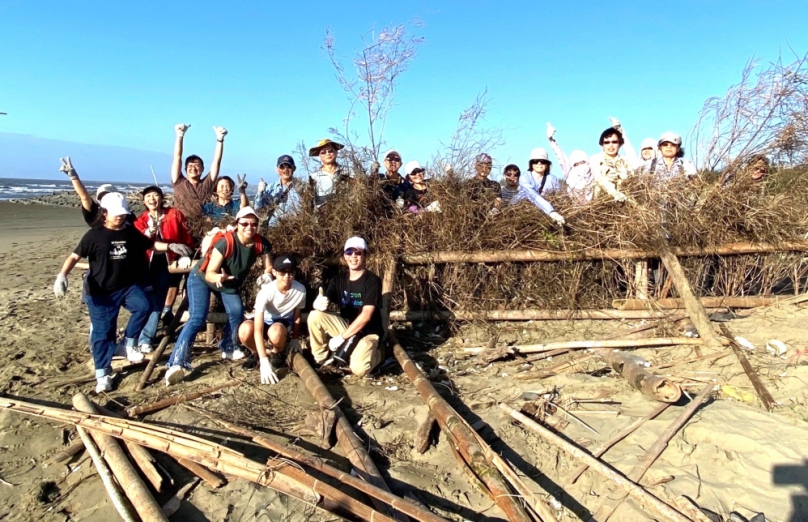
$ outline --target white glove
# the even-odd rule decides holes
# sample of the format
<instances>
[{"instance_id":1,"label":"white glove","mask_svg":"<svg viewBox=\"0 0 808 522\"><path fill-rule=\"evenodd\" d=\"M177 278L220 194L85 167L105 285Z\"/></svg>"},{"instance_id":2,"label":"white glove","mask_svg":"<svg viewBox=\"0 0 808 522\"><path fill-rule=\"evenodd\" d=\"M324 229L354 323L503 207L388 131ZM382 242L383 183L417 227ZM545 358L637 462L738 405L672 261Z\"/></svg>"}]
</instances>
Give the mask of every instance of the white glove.
<instances>
[{"instance_id":1,"label":"white glove","mask_svg":"<svg viewBox=\"0 0 808 522\"><path fill-rule=\"evenodd\" d=\"M61 273L60 272L57 276L53 289L55 296L61 298L65 296L68 288L68 281L66 276Z\"/></svg>"},{"instance_id":2,"label":"white glove","mask_svg":"<svg viewBox=\"0 0 808 522\"><path fill-rule=\"evenodd\" d=\"M424 209L428 212L436 212L440 213L441 211L439 201L435 201L428 206Z\"/></svg>"},{"instance_id":3,"label":"white glove","mask_svg":"<svg viewBox=\"0 0 808 522\"><path fill-rule=\"evenodd\" d=\"M248 184L246 180L246 174L237 174L237 181L238 179L237 185L239 193L246 193L246 190L248 186Z\"/></svg>"},{"instance_id":4,"label":"white glove","mask_svg":"<svg viewBox=\"0 0 808 522\"><path fill-rule=\"evenodd\" d=\"M223 141L225 136L227 135L227 130L223 127L218 127L214 126L213 129L216 135L217 141Z\"/></svg>"},{"instance_id":5,"label":"white glove","mask_svg":"<svg viewBox=\"0 0 808 522\"><path fill-rule=\"evenodd\" d=\"M546 135L548 140L553 141L556 130L549 122L547 122Z\"/></svg>"},{"instance_id":6,"label":"white glove","mask_svg":"<svg viewBox=\"0 0 808 522\"><path fill-rule=\"evenodd\" d=\"M70 180L78 179L78 175L76 171L72 165L71 160L69 156L64 158L60 158L61 163L60 172L64 172Z\"/></svg>"},{"instance_id":7,"label":"white glove","mask_svg":"<svg viewBox=\"0 0 808 522\"><path fill-rule=\"evenodd\" d=\"M564 218L559 214L554 211L549 214L550 218L554 220L557 224L562 226L566 223L565 222Z\"/></svg>"},{"instance_id":8,"label":"white glove","mask_svg":"<svg viewBox=\"0 0 808 522\"><path fill-rule=\"evenodd\" d=\"M404 198L399 197L396 201L396 204L399 208L403 208L405 203L403 199Z\"/></svg>"},{"instance_id":9,"label":"white glove","mask_svg":"<svg viewBox=\"0 0 808 522\"><path fill-rule=\"evenodd\" d=\"M336 351L345 341L344 337L341 335L335 337L330 339L328 343L329 349L329 350L334 351Z\"/></svg>"},{"instance_id":10,"label":"white glove","mask_svg":"<svg viewBox=\"0 0 808 522\"><path fill-rule=\"evenodd\" d=\"M322 287L320 287L318 296L315 299L312 305L312 309L324 312L327 310L329 302L328 298L324 295L324 291Z\"/></svg>"},{"instance_id":11,"label":"white glove","mask_svg":"<svg viewBox=\"0 0 808 522\"><path fill-rule=\"evenodd\" d=\"M177 137L183 137L186 132L191 125L189 124L180 123L180 124L175 125L175 130Z\"/></svg>"},{"instance_id":12,"label":"white glove","mask_svg":"<svg viewBox=\"0 0 808 522\"><path fill-rule=\"evenodd\" d=\"M189 257L193 255L192 249L186 245L179 243L170 243L168 246L169 250L177 254L182 257Z\"/></svg>"},{"instance_id":13,"label":"white glove","mask_svg":"<svg viewBox=\"0 0 808 522\"><path fill-rule=\"evenodd\" d=\"M621 123L618 119L611 117L609 117L610 120L612 124L612 128L617 131L622 133L623 131Z\"/></svg>"},{"instance_id":14,"label":"white glove","mask_svg":"<svg viewBox=\"0 0 808 522\"><path fill-rule=\"evenodd\" d=\"M161 224L164 219L165 215L163 214L155 221L153 217L150 214L148 221L148 228L147 233L148 237L152 237L157 231Z\"/></svg>"},{"instance_id":15,"label":"white glove","mask_svg":"<svg viewBox=\"0 0 808 522\"><path fill-rule=\"evenodd\" d=\"M489 212L489 216L495 216L500 213L500 209L496 207L492 207Z\"/></svg>"},{"instance_id":16,"label":"white glove","mask_svg":"<svg viewBox=\"0 0 808 522\"><path fill-rule=\"evenodd\" d=\"M191 258L188 256L181 256L177 262L177 266L179 269L186 270L191 267Z\"/></svg>"},{"instance_id":17,"label":"white glove","mask_svg":"<svg viewBox=\"0 0 808 522\"><path fill-rule=\"evenodd\" d=\"M614 200L617 202L624 202L627 200L627 196L624 194L620 192L619 192L614 195Z\"/></svg>"},{"instance_id":18,"label":"white glove","mask_svg":"<svg viewBox=\"0 0 808 522\"><path fill-rule=\"evenodd\" d=\"M260 380L261 384L277 384L279 380L268 358L263 356L260 360Z\"/></svg>"},{"instance_id":19,"label":"white glove","mask_svg":"<svg viewBox=\"0 0 808 522\"><path fill-rule=\"evenodd\" d=\"M264 285L269 283L273 280L271 275L267 273L263 273L258 277L256 281L256 285L259 289Z\"/></svg>"},{"instance_id":20,"label":"white glove","mask_svg":"<svg viewBox=\"0 0 808 522\"><path fill-rule=\"evenodd\" d=\"M266 191L267 185L267 183L261 178L257 186L257 189L256 194L258 195L262 194Z\"/></svg>"}]
</instances>

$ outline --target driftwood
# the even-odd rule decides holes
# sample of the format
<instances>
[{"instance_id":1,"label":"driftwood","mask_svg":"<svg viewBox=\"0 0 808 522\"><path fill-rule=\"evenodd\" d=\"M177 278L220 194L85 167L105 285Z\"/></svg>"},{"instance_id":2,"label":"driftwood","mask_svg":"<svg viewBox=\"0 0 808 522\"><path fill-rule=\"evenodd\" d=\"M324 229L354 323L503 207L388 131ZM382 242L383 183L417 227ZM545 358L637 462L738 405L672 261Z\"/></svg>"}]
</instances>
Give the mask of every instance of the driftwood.
<instances>
[{"instance_id":1,"label":"driftwood","mask_svg":"<svg viewBox=\"0 0 808 522\"><path fill-rule=\"evenodd\" d=\"M666 429L652 446L646 452L642 458L627 474L628 479L634 482L639 482L650 467L666 448L668 443L676 434L690 419L715 387L715 384L708 384L701 391ZM625 497L613 502L608 499L596 512L589 521L606 522Z\"/></svg>"},{"instance_id":2,"label":"driftwood","mask_svg":"<svg viewBox=\"0 0 808 522\"><path fill-rule=\"evenodd\" d=\"M748 297L736 297L728 296L726 297L703 297L698 299L701 305L706 308L754 308L773 305L785 301L781 298L775 297L752 296ZM612 301L613 308L621 310L671 309L681 309L685 308L684 301L678 298L667 298L663 299L617 299Z\"/></svg>"},{"instance_id":3,"label":"driftwood","mask_svg":"<svg viewBox=\"0 0 808 522\"><path fill-rule=\"evenodd\" d=\"M594 457L598 458L603 455L606 451L624 439L635 431L649 420L652 420L666 410L670 405L666 403L661 403L656 406L647 416L638 418L632 423L610 439L594 448L591 452ZM573 472L567 480L565 484L574 484L577 480L589 467L587 464L583 464Z\"/></svg>"},{"instance_id":4,"label":"driftwood","mask_svg":"<svg viewBox=\"0 0 808 522\"><path fill-rule=\"evenodd\" d=\"M430 446L432 430L436 423L436 419L431 410L428 414L426 419L421 423L416 432L414 439L414 447L419 454L424 454Z\"/></svg>"},{"instance_id":5,"label":"driftwood","mask_svg":"<svg viewBox=\"0 0 808 522\"><path fill-rule=\"evenodd\" d=\"M110 468L141 519L145 522L157 521L168 522L167 518L163 513L160 506L155 500L148 488L127 458L118 442L114 437L92 431L92 435ZM76 394L73 398L74 407L83 413L94 414L95 410L94 406L84 394Z\"/></svg>"},{"instance_id":6,"label":"driftwood","mask_svg":"<svg viewBox=\"0 0 808 522\"><path fill-rule=\"evenodd\" d=\"M470 252L447 251L418 254L404 254L401 259L404 264L411 265L440 264L520 262L547 262L610 259L633 259L658 258L662 256L652 251L637 249L607 249L584 248L574 251L505 250L497 250ZM695 247L683 247L671 249L674 255L684 257L699 257L717 255L731 255L795 251L799 252L808 251L808 241L775 244L739 242L705 248Z\"/></svg>"},{"instance_id":7,"label":"driftwood","mask_svg":"<svg viewBox=\"0 0 808 522\"><path fill-rule=\"evenodd\" d=\"M165 335L154 352L138 383L136 390L139 391L144 389L148 383L152 373L163 354L167 348L168 344L172 341L177 329L180 324L180 320L184 312L188 307L188 299L187 294L182 300L173 319L166 330Z\"/></svg>"},{"instance_id":8,"label":"driftwood","mask_svg":"<svg viewBox=\"0 0 808 522\"><path fill-rule=\"evenodd\" d=\"M468 466L476 477L483 483L489 495L505 514L509 521L531 521L530 517L525 511L522 505L515 500L504 478L487 458L475 432L469 428L457 413L437 392L422 372L417 367L406 352L397 342L392 331L388 335L394 343L393 353L404 371L434 415L442 430L449 437L451 446L456 450L464 467Z\"/></svg>"},{"instance_id":9,"label":"driftwood","mask_svg":"<svg viewBox=\"0 0 808 522\"><path fill-rule=\"evenodd\" d=\"M44 463L42 467L46 467L66 461L85 448L84 442L81 438L77 438L59 452Z\"/></svg>"},{"instance_id":10,"label":"driftwood","mask_svg":"<svg viewBox=\"0 0 808 522\"><path fill-rule=\"evenodd\" d=\"M720 326L722 332L728 340L733 351L741 364L744 371L751 382L758 396L768 411L771 411L777 404L773 397L764 384L757 373L751 365L743 352L743 350L734 339L734 337L727 327L723 323Z\"/></svg>"},{"instance_id":11,"label":"driftwood","mask_svg":"<svg viewBox=\"0 0 808 522\"><path fill-rule=\"evenodd\" d=\"M528 309L526 310L503 310L481 311L464 310L446 311L391 311L390 316L391 322L442 320L471 321L483 320L492 321L520 321L579 320L612 320L635 319L669 319L676 311L638 310L580 310L564 309L556 310ZM710 309L709 312L721 311L724 309Z\"/></svg>"},{"instance_id":12,"label":"driftwood","mask_svg":"<svg viewBox=\"0 0 808 522\"><path fill-rule=\"evenodd\" d=\"M215 392L225 388L236 386L243 382L240 380L233 380L196 392L183 394L170 397L153 403L130 407L126 410L126 414L129 418L161 410L171 406L193 400Z\"/></svg>"},{"instance_id":13,"label":"driftwood","mask_svg":"<svg viewBox=\"0 0 808 522\"><path fill-rule=\"evenodd\" d=\"M181 488L162 506L162 510L167 517L170 517L178 511L181 506L181 503L189 492L191 490L199 483L200 479L195 479L195 480L185 485Z\"/></svg>"},{"instance_id":14,"label":"driftwood","mask_svg":"<svg viewBox=\"0 0 808 522\"><path fill-rule=\"evenodd\" d=\"M207 485L213 489L218 489L227 483L225 479L214 472L203 466L192 461L182 458L178 458L177 461L181 466L185 468L198 478L204 481Z\"/></svg>"},{"instance_id":15,"label":"driftwood","mask_svg":"<svg viewBox=\"0 0 808 522\"><path fill-rule=\"evenodd\" d=\"M597 341L593 340L575 341L566 341L543 344L527 345L507 347L511 353L528 354L548 352L563 349L567 350L582 349L609 348L631 348L654 347L689 345L703 345L703 340L696 338L678 337L680 338L657 338L614 340L609 340ZM482 353L489 348L472 348L464 349L465 352L478 353Z\"/></svg>"},{"instance_id":16,"label":"driftwood","mask_svg":"<svg viewBox=\"0 0 808 522\"><path fill-rule=\"evenodd\" d=\"M647 371L636 356L631 356L623 353L603 350L598 351L604 360L612 369L623 377L633 387L652 399L666 403L675 403L680 399L682 391L679 385L665 378Z\"/></svg>"},{"instance_id":17,"label":"driftwood","mask_svg":"<svg viewBox=\"0 0 808 522\"><path fill-rule=\"evenodd\" d=\"M381 489L390 492L389 488L363 444L355 433L348 420L334 399L323 384L319 377L302 354L293 351L289 356L290 364L303 383L309 393L322 408L332 410L337 418L336 433L338 442L356 471L359 477ZM388 506L375 500L374 504L379 510L386 511Z\"/></svg>"},{"instance_id":18,"label":"driftwood","mask_svg":"<svg viewBox=\"0 0 808 522\"><path fill-rule=\"evenodd\" d=\"M512 417L518 421L526 428L548 441L553 443L568 453L588 464L591 468L620 486L648 512L665 520L680 522L691 522L689 519L647 491L635 482L627 478L616 469L594 457L579 447L516 410L501 402L500 407Z\"/></svg>"}]
</instances>

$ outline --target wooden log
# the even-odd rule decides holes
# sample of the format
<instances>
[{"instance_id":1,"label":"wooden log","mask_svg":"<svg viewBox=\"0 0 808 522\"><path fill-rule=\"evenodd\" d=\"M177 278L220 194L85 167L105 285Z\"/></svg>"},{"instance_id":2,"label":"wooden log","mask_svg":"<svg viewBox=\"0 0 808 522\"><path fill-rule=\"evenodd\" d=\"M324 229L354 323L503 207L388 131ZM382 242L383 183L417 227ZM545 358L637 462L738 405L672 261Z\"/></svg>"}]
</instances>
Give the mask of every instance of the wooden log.
<instances>
[{"instance_id":1,"label":"wooden log","mask_svg":"<svg viewBox=\"0 0 808 522\"><path fill-rule=\"evenodd\" d=\"M85 444L81 438L77 438L59 452L44 463L42 467L47 467L56 464L67 461L80 451L85 448Z\"/></svg>"},{"instance_id":2,"label":"wooden log","mask_svg":"<svg viewBox=\"0 0 808 522\"><path fill-rule=\"evenodd\" d=\"M771 411L777 404L773 397L764 384L757 373L751 365L743 352L743 350L734 339L734 337L726 325L720 324L721 331L729 341L730 346L741 364L744 371L751 382L757 394L767 411Z\"/></svg>"},{"instance_id":3,"label":"wooden log","mask_svg":"<svg viewBox=\"0 0 808 522\"><path fill-rule=\"evenodd\" d=\"M77 427L77 431L90 456L96 468L113 505L118 513L125 522L136 522L137 518L132 512L117 486L115 481L109 468L105 462L92 438L84 428Z\"/></svg>"},{"instance_id":4,"label":"wooden log","mask_svg":"<svg viewBox=\"0 0 808 522\"><path fill-rule=\"evenodd\" d=\"M170 517L178 511L181 506L182 501L191 490L199 483L200 479L195 479L195 480L185 485L176 492L162 507L164 514L168 517Z\"/></svg>"},{"instance_id":5,"label":"wooden log","mask_svg":"<svg viewBox=\"0 0 808 522\"><path fill-rule=\"evenodd\" d=\"M235 379L197 392L176 395L153 403L129 407L126 411L126 415L131 418L136 416L154 412L178 404L193 400L226 388L236 386L242 383L242 380Z\"/></svg>"},{"instance_id":6,"label":"wooden log","mask_svg":"<svg viewBox=\"0 0 808 522\"><path fill-rule=\"evenodd\" d=\"M158 362L167 348L168 344L172 341L176 331L180 324L180 320L184 312L188 307L188 298L186 293L181 302L174 317L166 330L166 332L158 347L153 353L151 358L140 379L136 388L137 391L143 390L146 386Z\"/></svg>"},{"instance_id":7,"label":"wooden log","mask_svg":"<svg viewBox=\"0 0 808 522\"><path fill-rule=\"evenodd\" d=\"M390 493L390 489L367 451L336 402L306 359L300 353L292 352L289 356L291 367L300 378L309 393L320 407L333 411L337 419L336 428L337 441L361 479L366 481ZM379 511L387 511L386 505L375 499L374 504Z\"/></svg>"},{"instance_id":8,"label":"wooden log","mask_svg":"<svg viewBox=\"0 0 808 522\"><path fill-rule=\"evenodd\" d=\"M487 459L474 431L470 429L457 413L437 392L423 373L417 367L406 352L396 340L391 330L389 335L394 344L394 354L404 371L432 412L444 433L450 438L450 442L462 457L461 464L470 468L478 479L483 482L489 495L510 521L527 521L532 520L522 505L515 500L503 477L493 464Z\"/></svg>"},{"instance_id":9,"label":"wooden log","mask_svg":"<svg viewBox=\"0 0 808 522\"><path fill-rule=\"evenodd\" d=\"M581 448L536 422L520 412L501 402L500 407L526 428L548 441L553 443L568 453L588 464L591 468L607 478L613 481L626 491L648 513L666 520L678 522L691 522L689 519L647 491L635 482L630 480L616 469L594 457Z\"/></svg>"},{"instance_id":10,"label":"wooden log","mask_svg":"<svg viewBox=\"0 0 808 522\"><path fill-rule=\"evenodd\" d=\"M701 510L692 500L685 496L679 496L674 499L674 504L678 510L695 522L713 522L713 520L704 514Z\"/></svg>"},{"instance_id":11,"label":"wooden log","mask_svg":"<svg viewBox=\"0 0 808 522\"><path fill-rule=\"evenodd\" d=\"M432 429L436 423L435 415L430 411L428 414L426 419L419 425L414 438L414 447L419 454L424 454L428 449L430 445Z\"/></svg>"},{"instance_id":12,"label":"wooden log","mask_svg":"<svg viewBox=\"0 0 808 522\"><path fill-rule=\"evenodd\" d=\"M666 410L670 405L666 403L660 403L646 416L637 419L610 439L595 447L591 452L594 457L599 458L609 449L630 435L649 420L652 420ZM587 464L583 464L574 471L567 480L566 484L574 484L577 480L589 467Z\"/></svg>"},{"instance_id":13,"label":"wooden log","mask_svg":"<svg viewBox=\"0 0 808 522\"><path fill-rule=\"evenodd\" d=\"M396 277L396 260L392 258L386 262L385 267L384 275L382 283L382 320L384 331L388 331L390 319L389 317Z\"/></svg>"},{"instance_id":14,"label":"wooden log","mask_svg":"<svg viewBox=\"0 0 808 522\"><path fill-rule=\"evenodd\" d=\"M625 354L611 351L603 350L599 354L611 368L625 379L636 389L652 399L666 403L676 403L681 397L681 388L675 383L665 378L647 371L638 361L636 357L632 357Z\"/></svg>"},{"instance_id":15,"label":"wooden log","mask_svg":"<svg viewBox=\"0 0 808 522\"><path fill-rule=\"evenodd\" d=\"M735 297L728 296L724 297L703 297L698 300L704 308L753 308L772 305L785 300L775 297L753 296L745 297ZM612 301L613 308L620 310L672 309L685 309L684 300L676 298L668 298L666 299L617 299Z\"/></svg>"},{"instance_id":16,"label":"wooden log","mask_svg":"<svg viewBox=\"0 0 808 522\"><path fill-rule=\"evenodd\" d=\"M711 383L704 387L698 395L685 407L677 418L670 424L653 445L649 448L641 459L627 474L628 479L636 483L640 481L646 472L664 450L669 442L676 434L690 419L714 389L715 385ZM625 497L623 497L615 501L607 500L596 512L589 521L606 522Z\"/></svg>"},{"instance_id":17,"label":"wooden log","mask_svg":"<svg viewBox=\"0 0 808 522\"><path fill-rule=\"evenodd\" d=\"M635 265L635 277L634 282L637 300L648 300L648 288L649 284L648 271L648 261L644 259L642 260L638 260Z\"/></svg>"},{"instance_id":18,"label":"wooden log","mask_svg":"<svg viewBox=\"0 0 808 522\"><path fill-rule=\"evenodd\" d=\"M651 251L639 249L607 249L584 248L573 251L505 250L486 250L471 252L450 251L403 255L401 261L408 265L475 263L530 262L549 262L608 259L627 259L660 258L659 254ZM777 244L738 242L712 247L681 247L672 249L673 255L685 257L700 257L718 255L731 255L786 252L801 252L808 251L808 241L796 241Z\"/></svg>"},{"instance_id":19,"label":"wooden log","mask_svg":"<svg viewBox=\"0 0 808 522\"><path fill-rule=\"evenodd\" d=\"M463 310L449 311L391 311L390 320L394 322L410 321L414 322L432 320L479 321L536 321L559 320L610 320L667 319L673 316L673 311L669 312L654 310L555 310L526 309L528 310L508 310L474 311ZM724 309L710 309L710 312L721 311Z\"/></svg>"},{"instance_id":20,"label":"wooden log","mask_svg":"<svg viewBox=\"0 0 808 522\"><path fill-rule=\"evenodd\" d=\"M564 341L544 344L526 345L509 347L512 353L529 354L549 352L563 349L567 350L609 348L634 348L691 345L701 345L705 343L699 338L675 337L673 338L619 339L596 341L598 340ZM480 354L489 347L484 348L468 348L463 351Z\"/></svg>"},{"instance_id":21,"label":"wooden log","mask_svg":"<svg viewBox=\"0 0 808 522\"><path fill-rule=\"evenodd\" d=\"M213 489L217 489L226 484L226 480L222 477L205 467L187 459L181 458L176 459L178 463L204 482Z\"/></svg>"},{"instance_id":22,"label":"wooden log","mask_svg":"<svg viewBox=\"0 0 808 522\"><path fill-rule=\"evenodd\" d=\"M163 513L160 506L154 498L127 458L118 442L111 436L99 433L93 431L92 435L110 468L141 519L145 522L158 521L167 522L168 518ZM95 407L84 394L79 393L73 396L74 407L79 411L86 413L95 414Z\"/></svg>"}]
</instances>

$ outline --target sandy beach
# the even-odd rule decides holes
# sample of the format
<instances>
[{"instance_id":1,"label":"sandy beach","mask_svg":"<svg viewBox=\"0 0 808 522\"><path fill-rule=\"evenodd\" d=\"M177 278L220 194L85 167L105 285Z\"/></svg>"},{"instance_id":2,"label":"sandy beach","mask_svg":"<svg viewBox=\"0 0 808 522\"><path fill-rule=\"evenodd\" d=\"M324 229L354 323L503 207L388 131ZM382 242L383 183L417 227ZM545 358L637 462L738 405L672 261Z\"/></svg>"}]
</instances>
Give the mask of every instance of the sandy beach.
<instances>
[{"instance_id":1,"label":"sandy beach","mask_svg":"<svg viewBox=\"0 0 808 522\"><path fill-rule=\"evenodd\" d=\"M716 398L706 403L674 438L640 483L659 498L670 501L685 494L703 507L724 515L734 510L748 517L763 511L768 521L808 521L808 365L808 358L796 354L808 345L808 310L796 305L775 306L729 323L733 333L749 340L757 349L746 354L780 406L767 413L731 350L700 361L691 346L633 351L653 363L652 368L682 384L692 396L710 382L722 387ZM462 348L486 345L487 333L467 326L450 338L430 330L401 333L401 340L444 391L446 397L480 432L524 476L531 489L553 504L561 521L584 520L609 498L619 498L621 489L589 469L573 486L565 483L579 463L555 446L511 423L496 403L517 400L527 391L558 390L562 399L609 399L610 405L584 405L569 411L582 423L560 412L567 425L560 430L566 438L591 449L657 405L591 360L566 373L538 381L514 380L525 364L519 359L479 366ZM50 290L59 267L86 229L77 208L0 203L0 339L0 391L6 396L67 408L76 392L92 393L94 382L63 384L85 376L91 378L87 311L80 301L80 271L71 274L68 297L57 301ZM423 456L413 449L413 436L429 410L395 364L392 369L371 380L326 375L322 378L335 396L343 397L341 405L395 493L410 495L449 520L505 520L500 510L460 471L444 434ZM83 453L64 463L43 467L76 434L73 427L0 411L0 478L12 485L0 485L0 520L114 520L118 518L91 463ZM115 391L92 399L115 410L241 378L244 384L194 402L195 406L257 430L279 442L322 454L328 462L347 471L351 468L338 446L324 451L298 428L305 415L317 407L296 376L287 374L276 387L258 385L258 373L219 359L215 351L197 354L195 371L180 387L168 390L160 383L136 393L140 370L128 371L117 377ZM232 479L218 490L202 484L194 488L171 520L334 520L308 507L242 480ZM598 338L629 331L638 321L560 321L500 325L500 340L544 342ZM260 462L270 453L208 421L196 411L176 405L146 417L148 422L179 428L226 445ZM603 459L623 472L628 472L684 407L677 404L606 452ZM175 483L156 496L161 504L194 478L167 456L154 452ZM630 500L622 503L611 520L652 520ZM774 337L786 343L789 351L782 357L770 355L763 346ZM563 359L535 361L536 367L546 367ZM196 346L205 350L201 335Z\"/></svg>"}]
</instances>

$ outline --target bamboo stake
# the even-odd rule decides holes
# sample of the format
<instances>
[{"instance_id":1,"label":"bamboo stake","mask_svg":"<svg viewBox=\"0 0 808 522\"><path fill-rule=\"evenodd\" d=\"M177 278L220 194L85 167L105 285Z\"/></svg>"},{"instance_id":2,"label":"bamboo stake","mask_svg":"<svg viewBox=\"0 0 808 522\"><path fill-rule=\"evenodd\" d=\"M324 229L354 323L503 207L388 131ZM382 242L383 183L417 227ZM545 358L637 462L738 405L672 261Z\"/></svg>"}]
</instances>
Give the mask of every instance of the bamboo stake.
<instances>
[{"instance_id":1,"label":"bamboo stake","mask_svg":"<svg viewBox=\"0 0 808 522\"><path fill-rule=\"evenodd\" d=\"M729 341L731 347L739 361L744 371L751 382L757 394L767 411L771 411L777 404L773 397L764 384L757 373L751 365L730 331L724 324L720 324L721 331Z\"/></svg>"},{"instance_id":2,"label":"bamboo stake","mask_svg":"<svg viewBox=\"0 0 808 522\"><path fill-rule=\"evenodd\" d=\"M691 522L688 518L666 504L637 484L627 478L616 469L594 457L582 449L563 438L516 410L500 402L500 407L512 417L520 422L523 426L546 440L555 444L568 453L588 464L591 468L616 483L625 490L648 512L661 517L666 520L678 522Z\"/></svg>"},{"instance_id":3,"label":"bamboo stake","mask_svg":"<svg viewBox=\"0 0 808 522\"><path fill-rule=\"evenodd\" d=\"M502 476L486 457L483 449L477 438L476 433L468 427L457 413L437 392L425 376L415 365L406 352L396 340L392 331L388 334L394 343L394 355L409 379L417 389L437 420L442 430L449 436L454 447L463 458L462 464L469 467L485 485L489 495L505 514L510 521L527 521L531 520L521 504L515 501Z\"/></svg>"},{"instance_id":4,"label":"bamboo stake","mask_svg":"<svg viewBox=\"0 0 808 522\"><path fill-rule=\"evenodd\" d=\"M58 453L43 464L43 467L47 467L56 464L69 460L74 455L86 447L80 437L72 442Z\"/></svg>"},{"instance_id":5,"label":"bamboo stake","mask_svg":"<svg viewBox=\"0 0 808 522\"><path fill-rule=\"evenodd\" d=\"M99 433L93 432L92 435L114 475L141 519L145 522L157 521L162 522L168 522L168 518L163 513L160 506L154 498L127 458L118 442L111 436ZM74 407L79 411L92 414L96 412L94 406L84 394L79 393L73 396Z\"/></svg>"},{"instance_id":6,"label":"bamboo stake","mask_svg":"<svg viewBox=\"0 0 808 522\"><path fill-rule=\"evenodd\" d=\"M527 354L540 353L563 349L569 350L580 349L610 348L631 348L654 347L689 345L701 345L705 342L699 338L676 337L674 338L653 338L639 339L605 340L599 341L593 340L571 341L565 341L542 344L515 346L511 347L512 353ZM478 354L489 348L474 348L464 349L464 351Z\"/></svg>"},{"instance_id":7,"label":"bamboo stake","mask_svg":"<svg viewBox=\"0 0 808 522\"><path fill-rule=\"evenodd\" d=\"M704 308L754 308L773 305L785 301L777 297L750 296L744 297L738 297L726 296L724 297L703 297L698 300ZM683 300L678 298L667 298L665 299L617 299L612 301L613 308L620 310L670 309L681 309L685 308L685 304Z\"/></svg>"},{"instance_id":8,"label":"bamboo stake","mask_svg":"<svg viewBox=\"0 0 808 522\"><path fill-rule=\"evenodd\" d=\"M382 283L382 319L384 331L388 331L390 319L389 317L396 277L396 260L392 258L385 265L384 277Z\"/></svg>"},{"instance_id":9,"label":"bamboo stake","mask_svg":"<svg viewBox=\"0 0 808 522\"><path fill-rule=\"evenodd\" d=\"M168 345L173 339L175 333L180 324L180 320L184 312L188 307L188 298L186 293L181 302L174 317L166 330L165 335L154 352L138 383L136 390L140 391L144 389L148 383L151 376L157 364L158 360L160 360Z\"/></svg>"},{"instance_id":10,"label":"bamboo stake","mask_svg":"<svg viewBox=\"0 0 808 522\"><path fill-rule=\"evenodd\" d=\"M599 445L591 452L594 457L599 458L609 449L630 435L649 420L652 420L666 410L670 405L666 403L659 403L647 416L638 418L632 423L607 441ZM570 485L575 483L578 479L589 467L587 464L583 464L573 472L567 480L566 484Z\"/></svg>"},{"instance_id":11,"label":"bamboo stake","mask_svg":"<svg viewBox=\"0 0 808 522\"><path fill-rule=\"evenodd\" d=\"M136 518L129 508L120 491L116 485L115 481L109 468L102 458L98 449L89 434L82 427L77 427L77 431L87 450L96 468L113 505L118 513L125 522L136 522Z\"/></svg>"},{"instance_id":12,"label":"bamboo stake","mask_svg":"<svg viewBox=\"0 0 808 522\"><path fill-rule=\"evenodd\" d=\"M177 462L197 477L205 482L210 487L213 489L217 489L226 484L226 480L217 474L202 466L192 461L182 458L178 458Z\"/></svg>"},{"instance_id":13,"label":"bamboo stake","mask_svg":"<svg viewBox=\"0 0 808 522\"><path fill-rule=\"evenodd\" d=\"M615 310L611 309L601 310L557 310L527 309L525 310L501 310L479 311L462 310L448 311L391 311L390 316L391 322L441 320L472 321L482 320L495 321L539 321L562 320L603 320L668 319L674 316L675 311L643 310ZM722 309L708 309L710 313L724 310Z\"/></svg>"},{"instance_id":14,"label":"bamboo stake","mask_svg":"<svg viewBox=\"0 0 808 522\"><path fill-rule=\"evenodd\" d=\"M637 362L635 358L630 357L625 354L603 350L601 355L607 364L634 387L648 397L664 403L675 403L680 399L682 391L678 385L663 377L649 372Z\"/></svg>"},{"instance_id":15,"label":"bamboo stake","mask_svg":"<svg viewBox=\"0 0 808 522\"><path fill-rule=\"evenodd\" d=\"M419 454L424 454L428 449L430 445L430 436L433 426L437 423L434 414L430 411L427 416L427 417L417 430L414 439L414 447Z\"/></svg>"},{"instance_id":16,"label":"bamboo stake","mask_svg":"<svg viewBox=\"0 0 808 522\"><path fill-rule=\"evenodd\" d=\"M155 412L166 408L170 406L190 401L210 394L225 388L236 386L243 382L240 380L232 380L221 384L207 388L198 392L188 393L174 396L152 403L131 407L126 410L126 415L131 418L136 416Z\"/></svg>"},{"instance_id":17,"label":"bamboo stake","mask_svg":"<svg viewBox=\"0 0 808 522\"><path fill-rule=\"evenodd\" d=\"M630 480L637 483L641 480L645 473L666 448L668 443L676 434L690 419L708 396L714 390L715 385L711 383L704 387L701 391L666 429L652 446L646 452L642 458L629 472L627 476ZM589 520L591 521L606 522L625 497L623 497L614 502L606 501Z\"/></svg>"}]
</instances>

